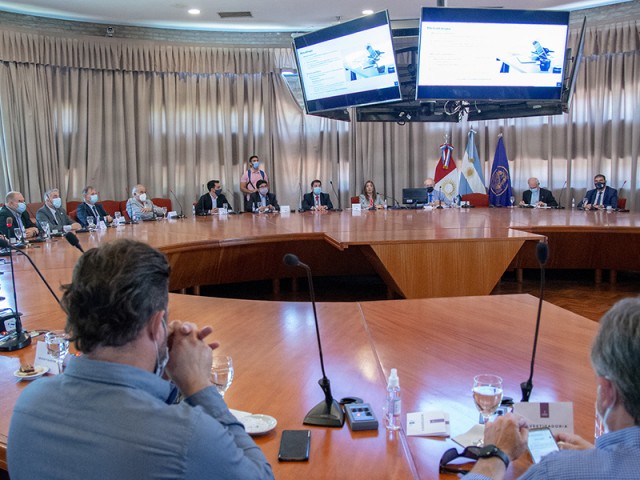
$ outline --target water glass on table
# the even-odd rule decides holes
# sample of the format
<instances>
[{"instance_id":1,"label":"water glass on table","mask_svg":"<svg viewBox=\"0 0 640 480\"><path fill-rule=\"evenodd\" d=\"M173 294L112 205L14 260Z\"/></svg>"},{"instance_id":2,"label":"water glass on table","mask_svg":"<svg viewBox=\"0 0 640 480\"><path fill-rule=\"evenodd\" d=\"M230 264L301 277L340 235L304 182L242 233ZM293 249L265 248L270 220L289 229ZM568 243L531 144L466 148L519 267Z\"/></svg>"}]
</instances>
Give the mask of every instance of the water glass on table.
<instances>
[{"instance_id":1,"label":"water glass on table","mask_svg":"<svg viewBox=\"0 0 640 480\"><path fill-rule=\"evenodd\" d=\"M499 406L502 400L503 393L502 378L496 375L490 374L481 374L474 377L473 390L473 398L476 406L483 418L483 423L486 424Z\"/></svg>"},{"instance_id":2,"label":"water glass on table","mask_svg":"<svg viewBox=\"0 0 640 480\"><path fill-rule=\"evenodd\" d=\"M234 375L234 370L232 358L228 356L217 355L212 355L211 381L216 387L221 396L224 397L224 395L232 383Z\"/></svg>"},{"instance_id":3,"label":"water glass on table","mask_svg":"<svg viewBox=\"0 0 640 480\"><path fill-rule=\"evenodd\" d=\"M47 351L49 355L56 359L56 362L58 366L58 373L63 373L63 363L69 349L69 341L68 334L63 330L53 330L45 333L45 342L47 347Z\"/></svg>"}]
</instances>

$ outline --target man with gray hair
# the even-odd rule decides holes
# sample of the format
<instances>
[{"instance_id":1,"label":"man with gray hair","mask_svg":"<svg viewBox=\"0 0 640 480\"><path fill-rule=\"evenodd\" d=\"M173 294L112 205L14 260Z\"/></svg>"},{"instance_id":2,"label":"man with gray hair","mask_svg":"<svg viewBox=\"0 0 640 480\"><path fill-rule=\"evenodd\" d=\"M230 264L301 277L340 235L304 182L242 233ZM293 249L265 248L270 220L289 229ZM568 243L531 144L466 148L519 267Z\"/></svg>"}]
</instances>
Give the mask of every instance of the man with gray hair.
<instances>
[{"instance_id":1,"label":"man with gray hair","mask_svg":"<svg viewBox=\"0 0 640 480\"><path fill-rule=\"evenodd\" d=\"M65 226L70 226L72 230L77 230L81 228L80 224L72 220L68 215L66 211L62 206L62 200L58 189L54 188L44 193L44 204L36 213L36 219L42 226L46 223L49 224L52 233L62 233Z\"/></svg>"},{"instance_id":2,"label":"man with gray hair","mask_svg":"<svg viewBox=\"0 0 640 480\"><path fill-rule=\"evenodd\" d=\"M601 319L598 333L594 341L591 352L592 365L597 377L596 413L606 433L597 438L595 446L577 435L562 433L556 435L557 444L563 451L549 454L526 472L521 479L571 479L638 478L640 470L640 298L631 298L617 302ZM513 460L526 451L528 436L526 421L521 417L509 414L485 426L484 440L485 448L493 447ZM504 478L508 461L502 460L499 453L480 459L470 474L464 477L468 480Z\"/></svg>"},{"instance_id":3,"label":"man with gray hair","mask_svg":"<svg viewBox=\"0 0 640 480\"><path fill-rule=\"evenodd\" d=\"M128 199L126 206L127 213L132 220L136 219L141 220L153 220L156 215L164 215L164 211L163 208L155 206L149 197L147 197L146 188L143 184L138 184L132 188L132 198Z\"/></svg>"},{"instance_id":4,"label":"man with gray hair","mask_svg":"<svg viewBox=\"0 0 640 480\"><path fill-rule=\"evenodd\" d=\"M225 479L272 479L272 469L261 451L227 407L210 378L212 352L219 344L203 341L212 331L210 326L199 330L194 324L175 321L166 324L170 267L164 254L146 244L128 239L119 239L89 250L79 260L74 269L71 284L65 286L61 303L67 315L66 329L81 356L72 356L63 374L37 380L24 390L14 408L8 437L7 460L11 480L42 479L96 478L111 480L156 478L187 479L220 478ZM185 399L176 404L179 391ZM173 383L163 379L165 372Z\"/></svg>"}]
</instances>

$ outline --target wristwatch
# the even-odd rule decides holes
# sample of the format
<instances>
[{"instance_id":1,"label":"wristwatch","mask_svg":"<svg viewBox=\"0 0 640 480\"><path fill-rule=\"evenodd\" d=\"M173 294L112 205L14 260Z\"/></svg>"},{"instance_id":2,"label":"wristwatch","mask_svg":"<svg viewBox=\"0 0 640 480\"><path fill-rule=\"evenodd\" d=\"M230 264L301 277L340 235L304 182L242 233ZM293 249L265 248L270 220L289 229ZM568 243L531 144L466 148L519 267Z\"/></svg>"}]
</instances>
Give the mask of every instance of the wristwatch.
<instances>
[{"instance_id":1,"label":"wristwatch","mask_svg":"<svg viewBox=\"0 0 640 480\"><path fill-rule=\"evenodd\" d=\"M506 468L508 468L510 461L508 455L496 446L491 444L483 447L479 450L478 454L478 458L486 458L497 457L501 459L504 463Z\"/></svg>"}]
</instances>

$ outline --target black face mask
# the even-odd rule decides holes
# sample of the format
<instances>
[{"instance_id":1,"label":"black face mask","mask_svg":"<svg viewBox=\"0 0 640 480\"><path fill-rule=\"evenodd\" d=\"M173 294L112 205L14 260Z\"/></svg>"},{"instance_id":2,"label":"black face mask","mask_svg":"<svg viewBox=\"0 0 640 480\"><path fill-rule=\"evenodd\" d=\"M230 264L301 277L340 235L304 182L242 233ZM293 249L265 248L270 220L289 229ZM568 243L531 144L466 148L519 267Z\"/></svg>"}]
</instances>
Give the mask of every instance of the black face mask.
<instances>
[{"instance_id":1,"label":"black face mask","mask_svg":"<svg viewBox=\"0 0 640 480\"><path fill-rule=\"evenodd\" d=\"M217 189L213 192L217 195L215 196L220 196L222 193L222 189Z\"/></svg>"},{"instance_id":2,"label":"black face mask","mask_svg":"<svg viewBox=\"0 0 640 480\"><path fill-rule=\"evenodd\" d=\"M594 184L597 189L603 189L606 185L606 183L602 182L597 182Z\"/></svg>"},{"instance_id":3,"label":"black face mask","mask_svg":"<svg viewBox=\"0 0 640 480\"><path fill-rule=\"evenodd\" d=\"M434 191L434 187L426 187L426 189L428 193L432 193Z\"/></svg>"}]
</instances>

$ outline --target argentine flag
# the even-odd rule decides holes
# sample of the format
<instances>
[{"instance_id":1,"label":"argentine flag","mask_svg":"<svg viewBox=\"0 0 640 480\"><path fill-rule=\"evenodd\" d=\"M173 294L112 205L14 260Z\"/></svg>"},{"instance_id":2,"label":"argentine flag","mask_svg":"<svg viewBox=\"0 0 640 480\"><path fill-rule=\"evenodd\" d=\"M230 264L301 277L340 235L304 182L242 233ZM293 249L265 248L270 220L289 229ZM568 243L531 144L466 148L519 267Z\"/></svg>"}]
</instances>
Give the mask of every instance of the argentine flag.
<instances>
[{"instance_id":1,"label":"argentine flag","mask_svg":"<svg viewBox=\"0 0 640 480\"><path fill-rule=\"evenodd\" d=\"M486 194L487 192L484 181L483 168L483 164L480 159L477 150L475 142L475 133L472 129L468 135L468 141L467 145L460 169L460 177L458 187L458 191L460 195L472 193L479 193Z\"/></svg>"}]
</instances>

